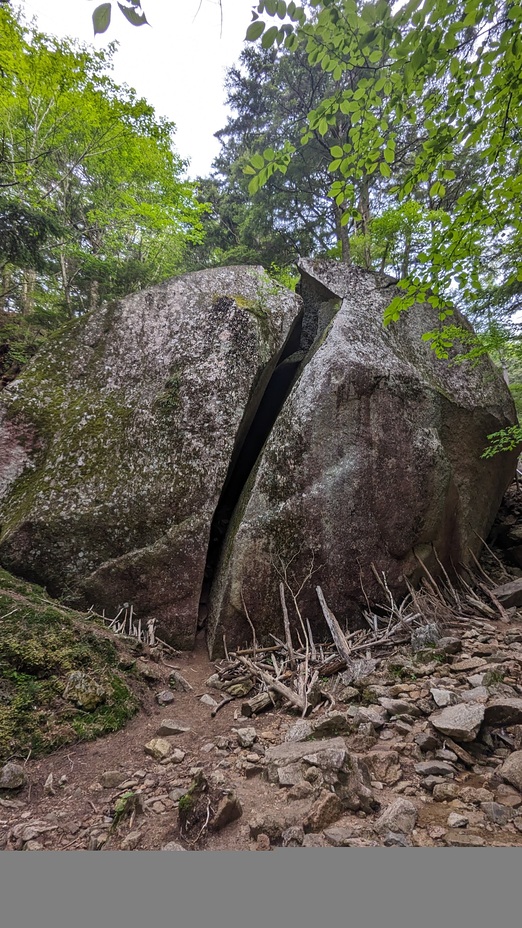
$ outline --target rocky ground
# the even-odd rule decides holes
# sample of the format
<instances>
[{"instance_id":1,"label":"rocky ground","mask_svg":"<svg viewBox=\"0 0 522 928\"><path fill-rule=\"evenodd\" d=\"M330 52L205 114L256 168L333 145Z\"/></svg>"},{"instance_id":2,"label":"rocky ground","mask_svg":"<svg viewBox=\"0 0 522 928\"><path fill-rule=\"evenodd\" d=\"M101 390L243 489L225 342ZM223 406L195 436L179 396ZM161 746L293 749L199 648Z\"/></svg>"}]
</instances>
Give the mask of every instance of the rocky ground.
<instances>
[{"instance_id":1,"label":"rocky ground","mask_svg":"<svg viewBox=\"0 0 522 928\"><path fill-rule=\"evenodd\" d=\"M519 846L522 842L522 615L514 606L500 619L474 618L427 648L392 655L355 683L344 683L342 675L329 682L334 704L329 711L304 720L281 708L250 719L241 717L238 701L231 701L213 717L212 710L224 695L206 682L214 672L202 642L194 653L159 662L140 657L139 670L150 685L139 714L123 730L96 741L69 746L41 759L11 760L0 772L0 847L7 850L160 850L268 850L274 847L373 846ZM183 678L192 688L183 691Z\"/></svg>"}]
</instances>

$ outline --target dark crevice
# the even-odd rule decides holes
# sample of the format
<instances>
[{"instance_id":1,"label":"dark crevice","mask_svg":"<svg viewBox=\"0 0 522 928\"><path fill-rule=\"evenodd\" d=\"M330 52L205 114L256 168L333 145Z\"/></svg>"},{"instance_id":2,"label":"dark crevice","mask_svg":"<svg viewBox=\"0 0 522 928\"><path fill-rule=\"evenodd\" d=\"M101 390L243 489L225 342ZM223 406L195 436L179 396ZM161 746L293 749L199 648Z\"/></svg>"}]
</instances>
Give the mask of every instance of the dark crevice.
<instances>
[{"instance_id":1,"label":"dark crevice","mask_svg":"<svg viewBox=\"0 0 522 928\"><path fill-rule=\"evenodd\" d=\"M226 479L212 521L199 610L199 627L203 626L206 620L208 599L229 524L244 487L275 424L285 401L298 377L303 364L311 355L311 349L334 315L340 303L327 288L307 286L302 279L299 290L303 300L303 308L294 323L279 356L266 369L245 412L239 429Z\"/></svg>"},{"instance_id":2,"label":"dark crevice","mask_svg":"<svg viewBox=\"0 0 522 928\"><path fill-rule=\"evenodd\" d=\"M245 412L239 429L225 482L212 520L199 611L199 628L205 623L208 597L230 520L249 476L273 427L296 378L306 351L301 347L304 313L302 309L293 324L283 348L274 363L268 365Z\"/></svg>"}]
</instances>

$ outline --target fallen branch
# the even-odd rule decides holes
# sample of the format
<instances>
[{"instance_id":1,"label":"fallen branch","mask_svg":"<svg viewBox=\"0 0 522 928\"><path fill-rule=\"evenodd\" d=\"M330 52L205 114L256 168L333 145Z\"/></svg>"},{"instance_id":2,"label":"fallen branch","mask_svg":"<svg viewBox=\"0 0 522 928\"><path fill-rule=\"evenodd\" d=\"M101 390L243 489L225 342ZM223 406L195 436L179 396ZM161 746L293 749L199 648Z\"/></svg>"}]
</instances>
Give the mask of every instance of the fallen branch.
<instances>
[{"instance_id":1,"label":"fallen branch","mask_svg":"<svg viewBox=\"0 0 522 928\"><path fill-rule=\"evenodd\" d=\"M212 709L211 713L211 717L214 718L221 709L227 704L235 699L236 697L232 695L227 695L229 696L224 697L222 701L216 706Z\"/></svg>"},{"instance_id":2,"label":"fallen branch","mask_svg":"<svg viewBox=\"0 0 522 928\"><path fill-rule=\"evenodd\" d=\"M276 680L267 672L261 669L251 662L248 658L242 657L236 658L255 676L256 676L271 689L283 696L289 703L301 712L305 711L305 700L299 696L284 684Z\"/></svg>"},{"instance_id":3,"label":"fallen branch","mask_svg":"<svg viewBox=\"0 0 522 928\"><path fill-rule=\"evenodd\" d=\"M329 608L325 600L321 587L317 585L316 591L325 619L331 632L334 643L341 658L349 664L351 657L351 651L345 636L336 618Z\"/></svg>"},{"instance_id":4,"label":"fallen branch","mask_svg":"<svg viewBox=\"0 0 522 928\"><path fill-rule=\"evenodd\" d=\"M280 597L283 614L283 619L285 634L286 646L288 653L290 666L295 669L295 659L293 649L288 612L285 596L284 582L280 580L279 589Z\"/></svg>"}]
</instances>

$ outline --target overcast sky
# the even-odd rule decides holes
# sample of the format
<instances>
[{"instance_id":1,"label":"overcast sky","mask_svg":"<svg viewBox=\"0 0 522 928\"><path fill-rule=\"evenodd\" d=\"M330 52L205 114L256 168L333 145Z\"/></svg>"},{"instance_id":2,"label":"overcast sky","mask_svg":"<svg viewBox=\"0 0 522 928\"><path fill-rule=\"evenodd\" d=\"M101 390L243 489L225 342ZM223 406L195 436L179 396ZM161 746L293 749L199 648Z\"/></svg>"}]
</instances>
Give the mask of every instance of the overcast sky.
<instances>
[{"instance_id":1,"label":"overcast sky","mask_svg":"<svg viewBox=\"0 0 522 928\"><path fill-rule=\"evenodd\" d=\"M99 0L19 0L27 16L35 15L42 31L60 36L70 35L99 47L105 47L110 41L117 40L120 44L115 60L114 78L117 82L131 85L154 106L157 112L175 122L177 126L176 146L183 158L190 158L189 175L206 175L219 147L212 134L224 126L226 119L223 85L225 70L237 61L251 14L252 0L223 0L223 26L218 0L141 0L151 26L136 28L126 22L114 2L112 23L105 35L94 37L91 16Z\"/></svg>"}]
</instances>

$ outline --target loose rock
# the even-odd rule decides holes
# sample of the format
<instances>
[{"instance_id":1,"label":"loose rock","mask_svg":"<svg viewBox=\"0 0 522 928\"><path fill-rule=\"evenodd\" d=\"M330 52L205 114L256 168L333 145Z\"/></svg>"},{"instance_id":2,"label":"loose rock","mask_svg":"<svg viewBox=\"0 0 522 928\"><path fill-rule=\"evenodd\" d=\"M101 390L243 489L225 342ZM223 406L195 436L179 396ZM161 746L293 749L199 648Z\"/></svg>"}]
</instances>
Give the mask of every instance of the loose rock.
<instances>
[{"instance_id":1,"label":"loose rock","mask_svg":"<svg viewBox=\"0 0 522 928\"><path fill-rule=\"evenodd\" d=\"M19 789L27 785L28 780L24 768L18 764L13 762L9 762L0 769L0 789L4 789L8 790Z\"/></svg>"},{"instance_id":2,"label":"loose rock","mask_svg":"<svg viewBox=\"0 0 522 928\"><path fill-rule=\"evenodd\" d=\"M457 741L470 742L475 740L484 719L485 709L480 705L467 705L459 704L454 706L450 706L432 714L429 720L435 729Z\"/></svg>"},{"instance_id":3,"label":"loose rock","mask_svg":"<svg viewBox=\"0 0 522 928\"><path fill-rule=\"evenodd\" d=\"M415 826L418 815L416 806L410 801L406 799L397 799L384 811L374 824L374 829L377 834L384 835L390 832L398 832L404 834L409 834Z\"/></svg>"}]
</instances>

